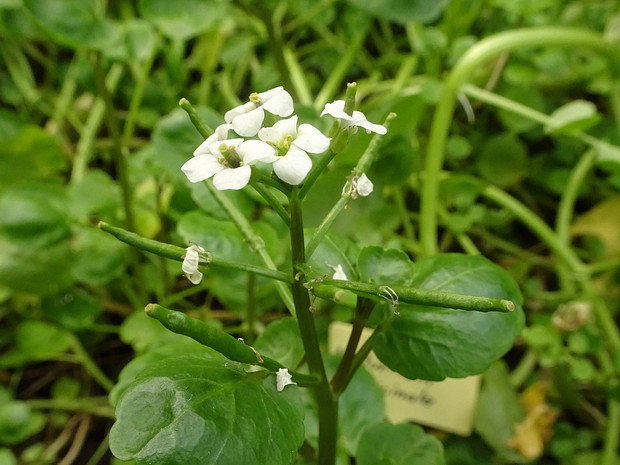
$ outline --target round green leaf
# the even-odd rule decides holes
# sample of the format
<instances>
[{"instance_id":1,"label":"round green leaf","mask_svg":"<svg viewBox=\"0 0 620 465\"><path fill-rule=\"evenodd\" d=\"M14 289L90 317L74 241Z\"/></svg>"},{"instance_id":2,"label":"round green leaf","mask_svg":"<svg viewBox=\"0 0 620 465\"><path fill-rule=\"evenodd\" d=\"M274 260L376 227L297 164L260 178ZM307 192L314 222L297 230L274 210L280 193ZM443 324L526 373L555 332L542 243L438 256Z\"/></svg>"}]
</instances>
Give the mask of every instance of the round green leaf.
<instances>
[{"instance_id":1,"label":"round green leaf","mask_svg":"<svg viewBox=\"0 0 620 465\"><path fill-rule=\"evenodd\" d=\"M172 2L165 0L142 0L138 3L141 16L155 24L165 35L179 39L187 39L195 36L207 30L231 14L231 9L227 0L219 0L206 2L201 0L179 0Z\"/></svg>"},{"instance_id":2,"label":"round green leaf","mask_svg":"<svg viewBox=\"0 0 620 465\"><path fill-rule=\"evenodd\" d=\"M413 464L436 465L444 465L443 447L438 439L424 431L420 426L412 424L400 424L396 425L384 422L366 429L360 440L357 458L357 465L409 465Z\"/></svg>"},{"instance_id":3,"label":"round green leaf","mask_svg":"<svg viewBox=\"0 0 620 465\"><path fill-rule=\"evenodd\" d=\"M523 312L521 308L522 298L517 285L503 269L481 256L472 256L456 254L443 254L418 261L411 286L417 288L476 296L512 300L517 308L511 313L469 311L403 304L399 305L399 314L393 315L383 331L377 334L373 349L379 359L391 369L410 379L438 381L448 377L460 378L483 372L492 362L506 353L511 347L524 322Z\"/></svg>"},{"instance_id":4,"label":"round green leaf","mask_svg":"<svg viewBox=\"0 0 620 465\"><path fill-rule=\"evenodd\" d=\"M254 347L260 354L278 361L285 366L293 369L300 363L305 354L303 345L296 320L291 317L287 317L272 323L268 325L263 333L256 340Z\"/></svg>"},{"instance_id":5,"label":"round green leaf","mask_svg":"<svg viewBox=\"0 0 620 465\"><path fill-rule=\"evenodd\" d=\"M380 284L406 285L410 283L414 272L414 266L407 254L400 250L394 249L386 249L375 246L370 246L361 250L357 260L357 265L360 281L369 283Z\"/></svg>"},{"instance_id":6,"label":"round green leaf","mask_svg":"<svg viewBox=\"0 0 620 465\"><path fill-rule=\"evenodd\" d=\"M137 465L157 463L163 465L210 464L229 465L288 465L292 463L304 437L303 411L297 386L287 386L281 393L276 390L275 375L263 372L247 373L233 364L227 364L197 355L182 355L161 360L158 364L142 372L139 377L123 394L116 409L117 420L110 433L110 447L115 456L123 460L135 459Z\"/></svg>"},{"instance_id":7,"label":"round green leaf","mask_svg":"<svg viewBox=\"0 0 620 465\"><path fill-rule=\"evenodd\" d=\"M39 185L14 185L0 197L0 278L0 285L16 290L44 295L58 292L71 285L70 263L72 254L69 242L71 231L63 210L67 207L63 193L58 187Z\"/></svg>"},{"instance_id":8,"label":"round green leaf","mask_svg":"<svg viewBox=\"0 0 620 465\"><path fill-rule=\"evenodd\" d=\"M42 302L41 310L49 319L70 330L80 330L89 328L102 311L102 307L97 298L83 290L77 288L54 297L46 299Z\"/></svg>"},{"instance_id":9,"label":"round green leaf","mask_svg":"<svg viewBox=\"0 0 620 465\"><path fill-rule=\"evenodd\" d=\"M527 175L527 147L517 137L512 134L503 134L488 139L484 144L482 150L476 160L476 166L478 171L484 178L493 183L502 187L514 184Z\"/></svg>"},{"instance_id":10,"label":"round green leaf","mask_svg":"<svg viewBox=\"0 0 620 465\"><path fill-rule=\"evenodd\" d=\"M104 284L121 275L127 265L129 256L128 251L129 247L112 236L103 233L95 227L77 228L74 242L72 243L75 254L75 259L72 264L72 274L77 281L84 282L93 285L99 285Z\"/></svg>"},{"instance_id":11,"label":"round green leaf","mask_svg":"<svg viewBox=\"0 0 620 465\"><path fill-rule=\"evenodd\" d=\"M585 130L593 126L599 122L601 118L594 103L583 100L575 100L555 110L550 116L553 120L553 124L548 126L546 130L551 133L564 132L568 132L578 130Z\"/></svg>"}]
</instances>

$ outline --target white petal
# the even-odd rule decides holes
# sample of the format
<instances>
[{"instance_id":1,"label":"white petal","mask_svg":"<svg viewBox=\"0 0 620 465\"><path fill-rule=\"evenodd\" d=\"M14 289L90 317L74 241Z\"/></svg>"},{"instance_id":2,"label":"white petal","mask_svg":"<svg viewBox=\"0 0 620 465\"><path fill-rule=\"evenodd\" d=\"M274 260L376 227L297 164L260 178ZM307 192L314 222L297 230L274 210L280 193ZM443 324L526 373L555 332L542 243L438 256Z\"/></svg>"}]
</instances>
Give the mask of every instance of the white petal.
<instances>
[{"instance_id":1,"label":"white petal","mask_svg":"<svg viewBox=\"0 0 620 465\"><path fill-rule=\"evenodd\" d=\"M203 276L203 275L198 269L200 261L199 253L204 253L205 251L203 248L195 244L186 249L186 254L184 260L182 264L182 269L185 274L190 281L194 284L199 284Z\"/></svg>"},{"instance_id":2,"label":"white petal","mask_svg":"<svg viewBox=\"0 0 620 465\"><path fill-rule=\"evenodd\" d=\"M246 186L249 181L251 174L251 169L249 165L245 165L238 168L231 169L229 168L219 172L214 176L213 183L217 190L238 190Z\"/></svg>"},{"instance_id":3,"label":"white petal","mask_svg":"<svg viewBox=\"0 0 620 465\"><path fill-rule=\"evenodd\" d=\"M190 280L191 283L196 285L200 283L203 276L203 273L197 270L196 270L192 273L186 273L186 277Z\"/></svg>"},{"instance_id":4,"label":"white petal","mask_svg":"<svg viewBox=\"0 0 620 465\"><path fill-rule=\"evenodd\" d=\"M258 107L246 113L238 115L232 121L234 131L241 136L246 137L251 137L257 134L261 126L264 119L264 112L262 107Z\"/></svg>"},{"instance_id":5,"label":"white petal","mask_svg":"<svg viewBox=\"0 0 620 465\"><path fill-rule=\"evenodd\" d=\"M288 371L288 369L284 368L280 368L276 374L276 383L277 391L280 392L284 389L285 386L290 385L296 385L296 383L292 381L292 375Z\"/></svg>"},{"instance_id":6,"label":"white petal","mask_svg":"<svg viewBox=\"0 0 620 465\"><path fill-rule=\"evenodd\" d=\"M281 86L259 94L263 103L260 107L273 114L283 117L291 115L293 113L294 107L293 101L291 95Z\"/></svg>"},{"instance_id":7,"label":"white petal","mask_svg":"<svg viewBox=\"0 0 620 465\"><path fill-rule=\"evenodd\" d=\"M376 124L369 122L363 113L358 111L354 111L353 116L353 125L364 128L367 133L374 132L378 134L383 135L387 133L387 129L382 125Z\"/></svg>"},{"instance_id":8,"label":"white petal","mask_svg":"<svg viewBox=\"0 0 620 465\"><path fill-rule=\"evenodd\" d=\"M185 174L190 182L194 183L206 180L207 179L225 168L211 155L198 155L188 160L181 168L181 169Z\"/></svg>"},{"instance_id":9,"label":"white petal","mask_svg":"<svg viewBox=\"0 0 620 465\"><path fill-rule=\"evenodd\" d=\"M320 116L325 116L323 115L328 114L336 118L346 120L350 120L353 118L344 111L345 100L338 100L331 103L326 103L324 109Z\"/></svg>"},{"instance_id":10,"label":"white petal","mask_svg":"<svg viewBox=\"0 0 620 465\"><path fill-rule=\"evenodd\" d=\"M185 273L192 273L198 269L199 259L198 252L190 247L186 251L185 257L182 264L182 271Z\"/></svg>"},{"instance_id":11,"label":"white petal","mask_svg":"<svg viewBox=\"0 0 620 465\"><path fill-rule=\"evenodd\" d=\"M331 139L327 137L315 127L309 124L302 124L299 128L297 138L293 141L293 145L297 146L307 152L314 153L322 153L328 149Z\"/></svg>"},{"instance_id":12,"label":"white petal","mask_svg":"<svg viewBox=\"0 0 620 465\"><path fill-rule=\"evenodd\" d=\"M357 192L359 195L364 197L370 195L373 190L373 184L366 175L364 172L357 181Z\"/></svg>"},{"instance_id":13,"label":"white petal","mask_svg":"<svg viewBox=\"0 0 620 465\"><path fill-rule=\"evenodd\" d=\"M342 280L347 281L348 279L342 267L343 266L339 264L335 266L328 265L334 270L334 273L332 277L332 279L337 280Z\"/></svg>"},{"instance_id":14,"label":"white petal","mask_svg":"<svg viewBox=\"0 0 620 465\"><path fill-rule=\"evenodd\" d=\"M217 141L221 141L226 139L228 135L229 130L232 130L232 125L225 123L217 127L214 133L210 136L195 150L193 154L195 156L210 153L209 148L211 144Z\"/></svg>"},{"instance_id":15,"label":"white petal","mask_svg":"<svg viewBox=\"0 0 620 465\"><path fill-rule=\"evenodd\" d=\"M274 148L265 142L254 140L248 140L239 145L237 149L237 152L240 156L246 165L255 163L258 161L273 163L280 158L275 155L276 153Z\"/></svg>"},{"instance_id":16,"label":"white petal","mask_svg":"<svg viewBox=\"0 0 620 465\"><path fill-rule=\"evenodd\" d=\"M270 142L276 144L280 142L284 137L284 135L278 125L279 122L274 125L274 126L266 128L261 128L258 133L259 139L266 142Z\"/></svg>"},{"instance_id":17,"label":"white petal","mask_svg":"<svg viewBox=\"0 0 620 465\"><path fill-rule=\"evenodd\" d=\"M256 105L251 102L247 102L238 106L226 112L224 118L226 123L231 123L237 117L244 114L256 109Z\"/></svg>"},{"instance_id":18,"label":"white petal","mask_svg":"<svg viewBox=\"0 0 620 465\"><path fill-rule=\"evenodd\" d=\"M297 185L302 182L312 167L312 162L306 152L292 145L291 147L285 156L276 161L273 165L274 172L281 180L291 185Z\"/></svg>"},{"instance_id":19,"label":"white petal","mask_svg":"<svg viewBox=\"0 0 620 465\"><path fill-rule=\"evenodd\" d=\"M287 119L278 120L271 128L264 128L259 131L259 138L264 141L278 144L287 136L297 137L297 114L292 117Z\"/></svg>"}]
</instances>

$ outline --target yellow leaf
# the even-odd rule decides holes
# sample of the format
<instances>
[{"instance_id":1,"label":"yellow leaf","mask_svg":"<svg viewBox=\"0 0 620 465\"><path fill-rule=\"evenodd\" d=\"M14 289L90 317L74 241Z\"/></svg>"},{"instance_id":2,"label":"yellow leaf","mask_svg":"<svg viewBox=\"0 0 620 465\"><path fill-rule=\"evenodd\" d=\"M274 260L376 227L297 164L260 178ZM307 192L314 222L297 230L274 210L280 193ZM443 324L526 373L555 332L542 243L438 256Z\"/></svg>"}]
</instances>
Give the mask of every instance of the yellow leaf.
<instances>
[{"instance_id":1,"label":"yellow leaf","mask_svg":"<svg viewBox=\"0 0 620 465\"><path fill-rule=\"evenodd\" d=\"M620 196L616 196L600 203L576 219L571 228L571 232L573 236L580 235L590 235L599 238L604 244L607 250L607 255L612 256L620 253Z\"/></svg>"}]
</instances>

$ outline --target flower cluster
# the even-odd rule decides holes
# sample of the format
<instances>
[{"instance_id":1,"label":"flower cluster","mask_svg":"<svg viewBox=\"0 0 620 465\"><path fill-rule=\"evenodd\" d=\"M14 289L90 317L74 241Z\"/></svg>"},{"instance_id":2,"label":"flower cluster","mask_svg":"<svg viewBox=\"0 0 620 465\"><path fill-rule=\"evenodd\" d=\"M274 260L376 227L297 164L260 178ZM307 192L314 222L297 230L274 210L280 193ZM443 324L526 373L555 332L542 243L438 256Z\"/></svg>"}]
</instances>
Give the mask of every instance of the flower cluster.
<instances>
[{"instance_id":1,"label":"flower cluster","mask_svg":"<svg viewBox=\"0 0 620 465\"><path fill-rule=\"evenodd\" d=\"M310 124L298 124L297 115L292 115L294 107L291 95L282 86L260 93L251 93L249 101L226 112L224 118L225 122L194 151L193 157L184 164L181 168L191 183L199 182L211 178L215 187L220 190L232 189L237 190L247 186L252 173L251 166L260 162L272 165L274 174L281 180L290 185L298 185L303 182L313 165L308 153L317 154L323 153L329 148L331 140ZM326 104L321 116L328 114L338 119L342 128L354 127L358 126L380 134L385 134L385 127L369 122L361 112L355 111L352 116L344 112L344 100ZM265 111L281 118L272 127L262 127L265 117ZM230 137L229 132L235 132L234 136Z\"/></svg>"}]
</instances>

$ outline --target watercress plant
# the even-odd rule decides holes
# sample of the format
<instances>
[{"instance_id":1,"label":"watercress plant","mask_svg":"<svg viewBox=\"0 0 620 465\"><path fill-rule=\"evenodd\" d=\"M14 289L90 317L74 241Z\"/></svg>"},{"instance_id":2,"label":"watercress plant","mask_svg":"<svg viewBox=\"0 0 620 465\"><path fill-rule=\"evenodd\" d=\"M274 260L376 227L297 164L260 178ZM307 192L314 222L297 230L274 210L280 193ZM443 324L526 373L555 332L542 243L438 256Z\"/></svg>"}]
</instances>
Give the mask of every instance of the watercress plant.
<instances>
[{"instance_id":1,"label":"watercress plant","mask_svg":"<svg viewBox=\"0 0 620 465\"><path fill-rule=\"evenodd\" d=\"M242 262L219 257L218 245L199 242L199 237L187 238L195 243L181 247L154 241L103 222L98 227L134 247L182 262L182 271L195 286L202 282L205 268L212 274L232 269L272 280L282 303L280 320L261 331L255 342L231 334L212 324L155 303L146 305L146 313L171 331L191 338L203 346L184 343L163 357L136 358L122 373L113 393L117 418L110 435L110 448L118 458L142 464L292 464L296 457L323 465L334 465L339 453L357 457L360 463L376 463L383 448L414 439L405 456L428 463L444 463L441 443L415 425L393 425L383 421L383 414L360 421L355 438L350 433L351 416L346 410L348 389L358 378L371 387L374 383L360 366L371 350L390 369L410 379L433 380L479 374L507 352L524 323L520 290L505 271L480 255L432 254L414 262L404 251L378 246L355 247L333 234L334 219L356 207L356 199L373 194L371 165L381 153L381 137L388 132L392 115L381 125L370 122L355 106L357 86L349 83L344 100L327 103L321 116L334 119L328 137L312 125L300 122L291 95L282 87L251 94L248 102L227 112L215 132L203 122L186 98L179 103L205 140L181 168L191 183L200 182L238 231L238 248L249 248L259 262ZM348 177L342 180L342 195L326 206L324 219L315 230L304 229L303 201L333 159L354 139L359 128L374 134ZM288 232L288 261L278 266L256 226L224 191L252 189ZM317 325L331 319L329 309L333 304L351 308L352 331L344 353L338 360L326 354L325 341ZM358 348L363 327L375 328L371 337Z\"/></svg>"}]
</instances>

